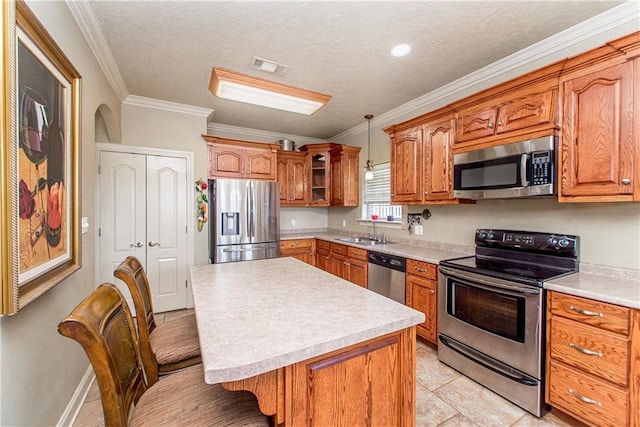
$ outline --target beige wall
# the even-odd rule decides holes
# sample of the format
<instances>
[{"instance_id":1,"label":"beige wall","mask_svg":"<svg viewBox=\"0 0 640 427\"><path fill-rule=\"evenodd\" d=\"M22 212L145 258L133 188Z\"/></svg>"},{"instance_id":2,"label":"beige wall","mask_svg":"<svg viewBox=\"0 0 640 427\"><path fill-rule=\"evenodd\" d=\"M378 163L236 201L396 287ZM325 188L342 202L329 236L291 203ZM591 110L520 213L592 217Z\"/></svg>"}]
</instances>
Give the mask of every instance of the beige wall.
<instances>
[{"instance_id":1,"label":"beige wall","mask_svg":"<svg viewBox=\"0 0 640 427\"><path fill-rule=\"evenodd\" d=\"M28 4L82 76L81 173L82 179L81 202L81 216L87 216L91 224L89 232L81 236L82 252L82 268L15 315L0 319L0 425L24 426L53 425L57 423L89 365L88 359L77 343L58 334L57 327L59 321L71 311L77 303L95 288L95 270L94 265L95 231L94 223L95 211L94 189L96 165L95 159L94 122L95 112L101 104L107 104L119 122L120 104L105 78L64 2L44 2L28 1Z\"/></svg>"}]
</instances>

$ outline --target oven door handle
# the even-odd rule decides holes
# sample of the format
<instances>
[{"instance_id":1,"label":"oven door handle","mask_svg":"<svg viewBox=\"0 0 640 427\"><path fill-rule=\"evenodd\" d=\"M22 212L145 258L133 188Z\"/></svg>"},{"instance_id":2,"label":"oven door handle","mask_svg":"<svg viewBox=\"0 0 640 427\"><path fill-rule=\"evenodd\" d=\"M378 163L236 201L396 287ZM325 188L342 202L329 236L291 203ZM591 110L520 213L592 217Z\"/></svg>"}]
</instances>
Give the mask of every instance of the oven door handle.
<instances>
[{"instance_id":1,"label":"oven door handle","mask_svg":"<svg viewBox=\"0 0 640 427\"><path fill-rule=\"evenodd\" d=\"M464 357L472 360L486 368L513 381L529 386L534 386L538 385L539 381L524 375L505 365L497 361L492 359L481 353L453 340L446 337L440 334L439 339L442 343Z\"/></svg>"},{"instance_id":2,"label":"oven door handle","mask_svg":"<svg viewBox=\"0 0 640 427\"><path fill-rule=\"evenodd\" d=\"M494 289L502 289L525 294L532 294L536 295L540 293L540 288L528 286L520 286L500 279L494 278L492 280L488 280L479 275L471 274L457 270L453 270L447 267L439 266L439 272L444 275L466 281L473 285L480 284L486 285L488 287Z\"/></svg>"}]
</instances>

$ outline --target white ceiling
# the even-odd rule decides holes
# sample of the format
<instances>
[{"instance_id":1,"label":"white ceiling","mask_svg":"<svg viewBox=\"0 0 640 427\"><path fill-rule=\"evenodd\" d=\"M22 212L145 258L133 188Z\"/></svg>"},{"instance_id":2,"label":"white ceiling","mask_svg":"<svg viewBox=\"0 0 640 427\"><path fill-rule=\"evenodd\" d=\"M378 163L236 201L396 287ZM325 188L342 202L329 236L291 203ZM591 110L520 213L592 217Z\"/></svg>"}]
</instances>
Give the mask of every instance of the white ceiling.
<instances>
[{"instance_id":1,"label":"white ceiling","mask_svg":"<svg viewBox=\"0 0 640 427\"><path fill-rule=\"evenodd\" d=\"M92 1L88 2L98 24L90 30L97 34L101 31L115 61L116 79L124 81L123 91L129 94L216 110L211 119L215 123L323 139L327 139L364 122L364 114L379 115L620 4L622 1L340 1ZM213 65L332 95L331 102L310 117L216 98L207 90ZM250 69L249 65L254 55L289 65L291 69L282 77ZM408 57L391 58L390 48L399 43L409 43L414 48Z\"/></svg>"}]
</instances>

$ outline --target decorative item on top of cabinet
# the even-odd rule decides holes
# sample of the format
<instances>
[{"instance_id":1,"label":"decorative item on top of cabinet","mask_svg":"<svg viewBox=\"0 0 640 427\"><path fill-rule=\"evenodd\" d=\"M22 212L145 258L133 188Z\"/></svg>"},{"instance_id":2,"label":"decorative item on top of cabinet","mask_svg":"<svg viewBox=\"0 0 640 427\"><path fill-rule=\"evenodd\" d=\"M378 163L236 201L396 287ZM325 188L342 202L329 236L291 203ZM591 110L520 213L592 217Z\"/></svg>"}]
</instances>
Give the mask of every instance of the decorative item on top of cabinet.
<instances>
[{"instance_id":1,"label":"decorative item on top of cabinet","mask_svg":"<svg viewBox=\"0 0 640 427\"><path fill-rule=\"evenodd\" d=\"M599 48L568 60L566 68L560 79L560 94L563 102L562 111L563 115L560 154L561 176L558 202L597 202L640 201L640 96L638 89L640 82L640 31Z\"/></svg>"},{"instance_id":2,"label":"decorative item on top of cabinet","mask_svg":"<svg viewBox=\"0 0 640 427\"><path fill-rule=\"evenodd\" d=\"M476 203L470 200L458 199L453 197L453 144L455 132L455 116L449 109L443 109L391 127L384 129L391 139L391 202L395 204L445 204Z\"/></svg>"},{"instance_id":3,"label":"decorative item on top of cabinet","mask_svg":"<svg viewBox=\"0 0 640 427\"><path fill-rule=\"evenodd\" d=\"M283 240L280 241L280 257L287 257L289 256L300 260L306 263L314 266L316 265L315 258L315 239L311 238L307 239Z\"/></svg>"},{"instance_id":4,"label":"decorative item on top of cabinet","mask_svg":"<svg viewBox=\"0 0 640 427\"><path fill-rule=\"evenodd\" d=\"M360 194L359 183L360 170L359 169L359 157L360 147L355 147L343 145L338 145L330 150L330 156L331 172L330 181L331 185L330 194L330 206L359 206L359 198Z\"/></svg>"},{"instance_id":5,"label":"decorative item on top of cabinet","mask_svg":"<svg viewBox=\"0 0 640 427\"><path fill-rule=\"evenodd\" d=\"M280 185L280 206L304 206L308 204L309 196L308 180L309 178L309 156L305 153L279 150L277 154L277 179Z\"/></svg>"},{"instance_id":6,"label":"decorative item on top of cabinet","mask_svg":"<svg viewBox=\"0 0 640 427\"><path fill-rule=\"evenodd\" d=\"M308 154L310 161L310 171L309 178L310 196L308 202L309 206L329 206L330 200L330 156L329 151L337 145L330 143L323 143L321 144L310 144L300 147L300 150Z\"/></svg>"},{"instance_id":7,"label":"decorative item on top of cabinet","mask_svg":"<svg viewBox=\"0 0 640 427\"><path fill-rule=\"evenodd\" d=\"M589 425L629 426L640 426L640 311L616 305L550 291L547 296L547 380L546 401L553 407Z\"/></svg>"},{"instance_id":8,"label":"decorative item on top of cabinet","mask_svg":"<svg viewBox=\"0 0 640 427\"><path fill-rule=\"evenodd\" d=\"M256 179L276 181L276 158L279 145L246 141L234 139L217 137L212 135L201 135L207 143L208 175L209 179L224 178Z\"/></svg>"},{"instance_id":9,"label":"decorative item on top of cabinet","mask_svg":"<svg viewBox=\"0 0 640 427\"><path fill-rule=\"evenodd\" d=\"M417 325L416 331L417 335L437 346L437 265L411 259L407 259L406 268L406 305L407 305L425 314L425 321L421 324Z\"/></svg>"}]
</instances>

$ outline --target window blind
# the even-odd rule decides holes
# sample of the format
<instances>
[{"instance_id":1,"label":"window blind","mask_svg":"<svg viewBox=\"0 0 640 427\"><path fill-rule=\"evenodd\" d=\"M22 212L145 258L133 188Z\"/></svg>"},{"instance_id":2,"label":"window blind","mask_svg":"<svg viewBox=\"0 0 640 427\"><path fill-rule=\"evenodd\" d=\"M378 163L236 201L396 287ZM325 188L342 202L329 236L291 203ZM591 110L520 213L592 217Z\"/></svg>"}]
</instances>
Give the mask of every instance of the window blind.
<instances>
[{"instance_id":1,"label":"window blind","mask_svg":"<svg viewBox=\"0 0 640 427\"><path fill-rule=\"evenodd\" d=\"M386 204L390 204L390 162L374 166L374 179L365 182L365 193L364 202L368 204L377 203Z\"/></svg>"}]
</instances>

